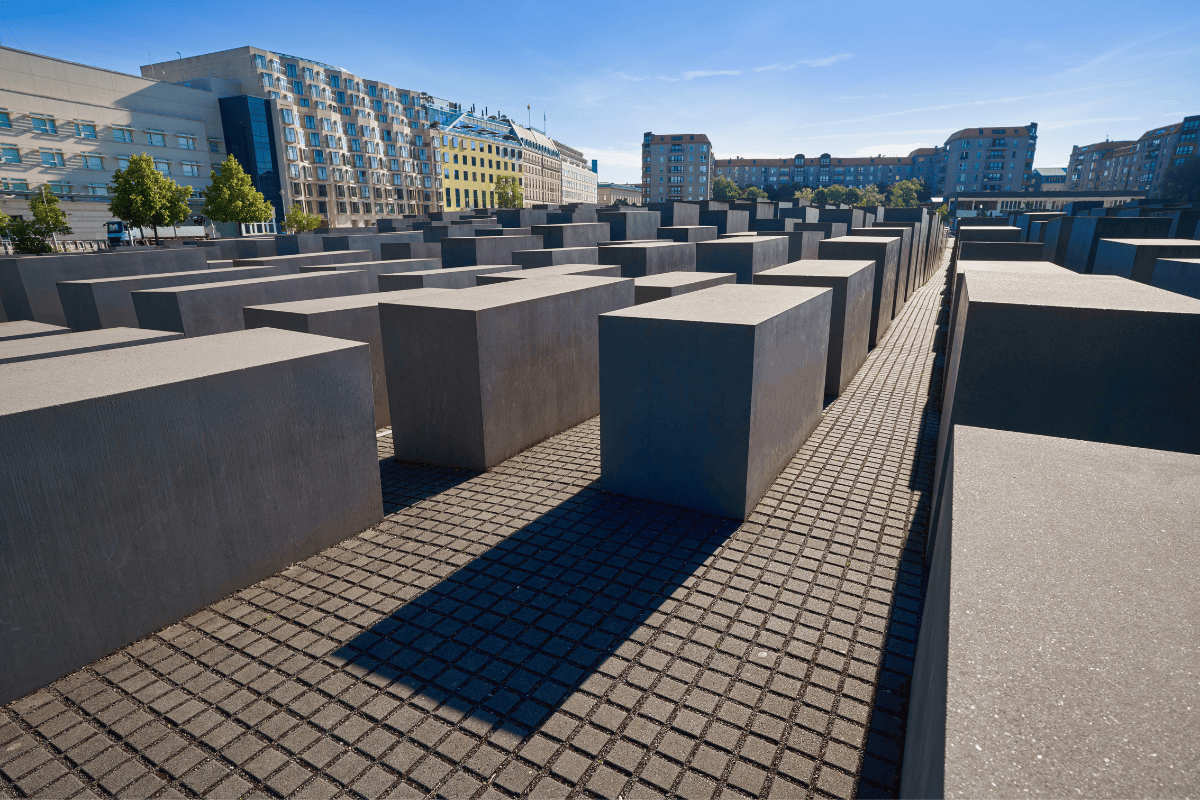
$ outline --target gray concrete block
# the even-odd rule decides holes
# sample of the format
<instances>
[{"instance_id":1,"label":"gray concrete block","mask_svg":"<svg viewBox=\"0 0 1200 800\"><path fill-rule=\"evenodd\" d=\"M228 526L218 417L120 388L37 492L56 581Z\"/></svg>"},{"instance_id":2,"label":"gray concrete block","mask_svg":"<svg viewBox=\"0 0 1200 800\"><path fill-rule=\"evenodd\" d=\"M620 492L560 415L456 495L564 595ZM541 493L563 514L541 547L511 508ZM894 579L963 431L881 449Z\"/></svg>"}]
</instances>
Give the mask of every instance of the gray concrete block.
<instances>
[{"instance_id":1,"label":"gray concrete block","mask_svg":"<svg viewBox=\"0 0 1200 800\"><path fill-rule=\"evenodd\" d=\"M675 202L657 202L648 204L649 210L660 214L660 227L690 227L699 226L699 207L693 203Z\"/></svg>"},{"instance_id":2,"label":"gray concrete block","mask_svg":"<svg viewBox=\"0 0 1200 800\"><path fill-rule=\"evenodd\" d=\"M1200 299L1200 257L1195 258L1161 258L1157 259L1151 276L1150 285L1187 296Z\"/></svg>"},{"instance_id":3,"label":"gray concrete block","mask_svg":"<svg viewBox=\"0 0 1200 800\"><path fill-rule=\"evenodd\" d=\"M964 241L960 247L958 258L960 268L963 261L1024 261L1041 262L1044 249L1041 242L998 242Z\"/></svg>"},{"instance_id":4,"label":"gray concrete block","mask_svg":"<svg viewBox=\"0 0 1200 800\"><path fill-rule=\"evenodd\" d=\"M811 223L796 221L793 225L793 232L806 231L818 231L824 233L824 238L829 239L848 235L849 230L846 223L834 222L819 222Z\"/></svg>"},{"instance_id":5,"label":"gray concrete block","mask_svg":"<svg viewBox=\"0 0 1200 800\"><path fill-rule=\"evenodd\" d=\"M371 396L368 347L356 343L267 329L194 340L180 340L1 366L0 371L0 496L9 499L0 518L0 580L4 587L4 624L0 626L0 704L5 704L372 526L383 516Z\"/></svg>"},{"instance_id":6,"label":"gray concrete block","mask_svg":"<svg viewBox=\"0 0 1200 800\"><path fill-rule=\"evenodd\" d=\"M547 211L543 209L522 208L524 209L497 209L492 212L498 223L504 227L520 228L546 224Z\"/></svg>"},{"instance_id":7,"label":"gray concrete block","mask_svg":"<svg viewBox=\"0 0 1200 800\"><path fill-rule=\"evenodd\" d=\"M996 242L1020 242L1021 230L1014 226L999 225L995 226L981 226L959 227L956 238L956 242L971 241Z\"/></svg>"},{"instance_id":8,"label":"gray concrete block","mask_svg":"<svg viewBox=\"0 0 1200 800\"><path fill-rule=\"evenodd\" d=\"M868 355L875 262L867 260L839 261L827 259L795 262L754 275L755 284L768 285L824 287L832 290L830 324L824 390L824 394L830 396L840 395L850 383Z\"/></svg>"},{"instance_id":9,"label":"gray concrete block","mask_svg":"<svg viewBox=\"0 0 1200 800\"><path fill-rule=\"evenodd\" d=\"M732 273L688 272L668 272L634 278L635 296L635 304L639 305L697 291L719 285L736 282L736 275Z\"/></svg>"},{"instance_id":10,"label":"gray concrete block","mask_svg":"<svg viewBox=\"0 0 1200 800\"><path fill-rule=\"evenodd\" d=\"M582 208L574 210L565 210L548 212L545 219L546 224L568 224L589 223L593 224L598 222L597 214L598 210L595 208Z\"/></svg>"},{"instance_id":11,"label":"gray concrete block","mask_svg":"<svg viewBox=\"0 0 1200 800\"><path fill-rule=\"evenodd\" d=\"M747 518L761 497L821 419L832 291L825 289L767 286L723 285L600 316L601 487L605 491L634 496L737 519Z\"/></svg>"},{"instance_id":12,"label":"gray concrete block","mask_svg":"<svg viewBox=\"0 0 1200 800\"><path fill-rule=\"evenodd\" d=\"M1200 241L1184 239L1123 239L1103 239L1098 242L1094 264L1094 273L1100 275L1115 275L1143 283L1151 283L1157 259L1166 258L1200 258ZM1136 218L1137 222L1156 218ZM1110 221L1115 218L1103 218ZM1162 223L1165 219L1157 218Z\"/></svg>"},{"instance_id":13,"label":"gray concrete block","mask_svg":"<svg viewBox=\"0 0 1200 800\"><path fill-rule=\"evenodd\" d=\"M424 296L448 290L437 288L416 288L409 290L371 293L342 297L335 297L244 307L243 314L246 330L267 327L366 343L370 348L373 400L376 430L391 426L378 309L379 303Z\"/></svg>"},{"instance_id":14,"label":"gray concrete block","mask_svg":"<svg viewBox=\"0 0 1200 800\"><path fill-rule=\"evenodd\" d=\"M442 240L442 264L444 268L450 268L494 264L513 264L512 255L514 251L537 249L542 248L542 237L538 235L528 236L464 237L447 237Z\"/></svg>"},{"instance_id":15,"label":"gray concrete block","mask_svg":"<svg viewBox=\"0 0 1200 800\"><path fill-rule=\"evenodd\" d=\"M303 234L282 234L274 236L276 255L294 255L324 252L323 235L305 233Z\"/></svg>"},{"instance_id":16,"label":"gray concrete block","mask_svg":"<svg viewBox=\"0 0 1200 800\"><path fill-rule=\"evenodd\" d=\"M14 321L7 321L0 323L0 342L4 342L29 338L51 336L71 333L71 329L67 327L50 325L29 320L18 320Z\"/></svg>"},{"instance_id":17,"label":"gray concrete block","mask_svg":"<svg viewBox=\"0 0 1200 800\"><path fill-rule=\"evenodd\" d=\"M827 259L845 261L872 260L875 264L869 339L869 347L875 347L889 328L891 324L901 239L889 237L847 236L819 241L819 260Z\"/></svg>"},{"instance_id":18,"label":"gray concrete block","mask_svg":"<svg viewBox=\"0 0 1200 800\"><path fill-rule=\"evenodd\" d=\"M347 263L356 263L372 260L370 251L326 251L326 252L256 258L238 259L234 261L234 267L265 266L273 266L280 267L284 273L295 275L299 273L301 267L308 266L329 265Z\"/></svg>"},{"instance_id":19,"label":"gray concrete block","mask_svg":"<svg viewBox=\"0 0 1200 800\"><path fill-rule=\"evenodd\" d=\"M514 251L512 255L513 263L527 269L562 264L599 264L598 247L572 247L560 248Z\"/></svg>"},{"instance_id":20,"label":"gray concrete block","mask_svg":"<svg viewBox=\"0 0 1200 800\"><path fill-rule=\"evenodd\" d=\"M389 261L368 261L351 263L300 267L300 274L308 274L316 272L351 271L360 271L366 274L370 293L379 291L379 276L383 274L391 274L424 270L439 269L441 264L440 259L405 259Z\"/></svg>"},{"instance_id":21,"label":"gray concrete block","mask_svg":"<svg viewBox=\"0 0 1200 800\"><path fill-rule=\"evenodd\" d=\"M270 237L241 237L232 239L234 247L234 260L243 259L251 259L273 257L279 255L275 247L274 235Z\"/></svg>"},{"instance_id":22,"label":"gray concrete block","mask_svg":"<svg viewBox=\"0 0 1200 800\"><path fill-rule=\"evenodd\" d=\"M1158 213L1160 216L1170 220L1170 227L1166 238L1196 239L1196 230L1200 229L1200 208L1191 208L1189 209L1177 209Z\"/></svg>"},{"instance_id":23,"label":"gray concrete block","mask_svg":"<svg viewBox=\"0 0 1200 800\"><path fill-rule=\"evenodd\" d=\"M403 260L423 258L441 258L441 242L426 243L382 243L380 249L381 256L380 260Z\"/></svg>"},{"instance_id":24,"label":"gray concrete block","mask_svg":"<svg viewBox=\"0 0 1200 800\"><path fill-rule=\"evenodd\" d=\"M283 274L283 268L278 266L214 268L216 264L229 262L209 262L213 269L61 282L56 286L68 325L75 331L81 331L120 327L133 328L139 326L131 292L143 289L230 281L272 276Z\"/></svg>"},{"instance_id":25,"label":"gray concrete block","mask_svg":"<svg viewBox=\"0 0 1200 800\"><path fill-rule=\"evenodd\" d=\"M616 265L572 264L560 264L544 267L524 269L501 272L489 272L476 275L474 285L483 286L521 280L570 276L600 277L613 278L622 277L620 267Z\"/></svg>"},{"instance_id":26,"label":"gray concrete block","mask_svg":"<svg viewBox=\"0 0 1200 800\"><path fill-rule=\"evenodd\" d=\"M795 230L784 232L761 231L756 231L756 235L787 238L788 244L787 263L818 258L818 243L825 238L825 233L820 230Z\"/></svg>"},{"instance_id":27,"label":"gray concrete block","mask_svg":"<svg viewBox=\"0 0 1200 800\"><path fill-rule=\"evenodd\" d=\"M836 222L846 224L848 229L865 227L864 213L862 209L843 209L823 208L818 210L818 222Z\"/></svg>"},{"instance_id":28,"label":"gray concrete block","mask_svg":"<svg viewBox=\"0 0 1200 800\"><path fill-rule=\"evenodd\" d=\"M597 220L601 223L609 223L609 239L613 241L630 240L653 239L657 237L657 230L660 226L660 214L656 211L640 211L631 211L601 212L597 214Z\"/></svg>"},{"instance_id":29,"label":"gray concrete block","mask_svg":"<svg viewBox=\"0 0 1200 800\"><path fill-rule=\"evenodd\" d=\"M776 217L782 219L791 219L798 223L815 223L819 222L819 209L807 206L801 207L778 208L776 212Z\"/></svg>"},{"instance_id":30,"label":"gray concrete block","mask_svg":"<svg viewBox=\"0 0 1200 800\"><path fill-rule=\"evenodd\" d=\"M369 255L359 257L356 261L375 260L381 260L381 245L385 243L420 243L424 241L422 232L398 232L394 233L383 233L336 236L323 236L323 247L325 252L348 251L366 251Z\"/></svg>"},{"instance_id":31,"label":"gray concrete block","mask_svg":"<svg viewBox=\"0 0 1200 800\"><path fill-rule=\"evenodd\" d=\"M581 223L546 225L538 225L531 227L532 234L542 237L543 246L548 249L591 247L595 247L599 242L608 241L610 237L610 229L608 223L604 222Z\"/></svg>"},{"instance_id":32,"label":"gray concrete block","mask_svg":"<svg viewBox=\"0 0 1200 800\"><path fill-rule=\"evenodd\" d=\"M381 293L424 288L462 289L476 286L476 276L482 275L521 270L518 265L486 265L448 269L431 269L392 274L380 274L378 278Z\"/></svg>"},{"instance_id":33,"label":"gray concrete block","mask_svg":"<svg viewBox=\"0 0 1200 800\"><path fill-rule=\"evenodd\" d=\"M781 236L754 236L721 239L696 244L696 270L703 272L731 272L737 275L737 283L742 284L751 284L756 273L788 263L789 238Z\"/></svg>"},{"instance_id":34,"label":"gray concrete block","mask_svg":"<svg viewBox=\"0 0 1200 800\"><path fill-rule=\"evenodd\" d=\"M235 238L198 241L196 245L208 260L233 260L239 257Z\"/></svg>"},{"instance_id":35,"label":"gray concrete block","mask_svg":"<svg viewBox=\"0 0 1200 800\"><path fill-rule=\"evenodd\" d=\"M116 251L92 254L57 254L0 258L0 299L9 320L30 320L64 327L67 323L56 284L63 281L199 270L207 269L209 263L199 248L123 248Z\"/></svg>"},{"instance_id":36,"label":"gray concrete block","mask_svg":"<svg viewBox=\"0 0 1200 800\"><path fill-rule=\"evenodd\" d=\"M526 236L531 235L531 227L516 228L494 227L477 227L475 230L475 237L498 236Z\"/></svg>"},{"instance_id":37,"label":"gray concrete block","mask_svg":"<svg viewBox=\"0 0 1200 800\"><path fill-rule=\"evenodd\" d=\"M922 207L912 208L889 208L886 209L885 216L886 221L890 223L895 222L911 222L924 223L929 217L929 213L926 208Z\"/></svg>"},{"instance_id":38,"label":"gray concrete block","mask_svg":"<svg viewBox=\"0 0 1200 800\"><path fill-rule=\"evenodd\" d=\"M882 238L901 238L901 246L897 264L897 283L894 291L892 316L893 320L901 311L906 299L913 291L916 278L913 272L912 230L902 226L891 227L885 224L850 231L849 236L872 236Z\"/></svg>"},{"instance_id":39,"label":"gray concrete block","mask_svg":"<svg viewBox=\"0 0 1200 800\"><path fill-rule=\"evenodd\" d=\"M745 232L749 230L749 221L748 212L741 210L706 210L702 208L699 221L701 226L709 226L717 228L718 235L732 233Z\"/></svg>"},{"instance_id":40,"label":"gray concrete block","mask_svg":"<svg viewBox=\"0 0 1200 800\"><path fill-rule=\"evenodd\" d=\"M381 218L377 220L375 227L379 233L393 233L409 231L413 231L413 220L400 218L396 219Z\"/></svg>"},{"instance_id":41,"label":"gray concrete block","mask_svg":"<svg viewBox=\"0 0 1200 800\"><path fill-rule=\"evenodd\" d=\"M659 227L656 237L661 240L668 240L678 242L690 242L694 243L716 239L719 233L715 226L707 226L695 225L693 226L677 226Z\"/></svg>"},{"instance_id":42,"label":"gray concrete block","mask_svg":"<svg viewBox=\"0 0 1200 800\"><path fill-rule=\"evenodd\" d=\"M1132 240L1137 239L1165 239L1170 228L1170 220L1165 218L1141 217L1090 217L1077 217L1072 228L1065 259L1062 265L1080 274L1090 274L1094 272L1100 241L1106 239ZM1152 259L1147 268L1145 278L1142 282L1148 282Z\"/></svg>"},{"instance_id":43,"label":"gray concrete block","mask_svg":"<svg viewBox=\"0 0 1200 800\"><path fill-rule=\"evenodd\" d=\"M783 232L792 231L797 220L793 218L785 218L777 219L771 218L769 219L763 219L751 220L751 228L757 232Z\"/></svg>"},{"instance_id":44,"label":"gray concrete block","mask_svg":"<svg viewBox=\"0 0 1200 800\"><path fill-rule=\"evenodd\" d=\"M768 202L756 202L736 201L730 204L730 210L735 210L746 211L748 215L748 220L752 230L758 221L772 219L774 218L774 208L772 204Z\"/></svg>"},{"instance_id":45,"label":"gray concrete block","mask_svg":"<svg viewBox=\"0 0 1200 800\"><path fill-rule=\"evenodd\" d=\"M598 249L600 264L620 265L622 277L635 278L670 272L696 272L696 252L697 244L693 243L660 240L650 243L637 242Z\"/></svg>"},{"instance_id":46,"label":"gray concrete block","mask_svg":"<svg viewBox=\"0 0 1200 800\"><path fill-rule=\"evenodd\" d=\"M1044 223L1043 246L1043 255L1042 260L1051 262L1061 266L1065 264L1067 251L1073 226L1077 218L1072 216L1066 216L1049 220Z\"/></svg>"},{"instance_id":47,"label":"gray concrete block","mask_svg":"<svg viewBox=\"0 0 1200 800\"><path fill-rule=\"evenodd\" d=\"M242 330L244 326L242 309L248 306L368 293L369 289L367 275L360 271L346 272L320 272L297 275L287 275L219 283L160 288L133 292L132 296L140 327L153 330L183 332L188 338Z\"/></svg>"},{"instance_id":48,"label":"gray concrete block","mask_svg":"<svg viewBox=\"0 0 1200 800\"><path fill-rule=\"evenodd\" d=\"M563 276L550 280L520 280L379 305L396 458L485 471L525 449L599 413L597 315L634 304L632 279Z\"/></svg>"},{"instance_id":49,"label":"gray concrete block","mask_svg":"<svg viewBox=\"0 0 1200 800\"><path fill-rule=\"evenodd\" d=\"M1032 236L1033 229L1032 227L1035 222L1045 222L1059 217L1064 216L1063 212L1031 212L1018 215L1014 224L1022 230L1021 242L1026 242L1037 241Z\"/></svg>"},{"instance_id":50,"label":"gray concrete block","mask_svg":"<svg viewBox=\"0 0 1200 800\"><path fill-rule=\"evenodd\" d=\"M1200 593L1200 551L1193 546L1200 523L1195 498L1200 491L1200 460L1197 456L957 425L944 506L914 660L900 798L1014 796L1119 798L1145 796L1182 797L1194 795L1200 763L1193 733L1200 728L1200 696L1195 679L1195 649L1200 605L1190 601Z\"/></svg>"},{"instance_id":51,"label":"gray concrete block","mask_svg":"<svg viewBox=\"0 0 1200 800\"><path fill-rule=\"evenodd\" d=\"M102 330L93 330L56 336L44 336L0 341L0 365L138 345L184 338L182 334L174 332L165 332L119 327Z\"/></svg>"}]
</instances>

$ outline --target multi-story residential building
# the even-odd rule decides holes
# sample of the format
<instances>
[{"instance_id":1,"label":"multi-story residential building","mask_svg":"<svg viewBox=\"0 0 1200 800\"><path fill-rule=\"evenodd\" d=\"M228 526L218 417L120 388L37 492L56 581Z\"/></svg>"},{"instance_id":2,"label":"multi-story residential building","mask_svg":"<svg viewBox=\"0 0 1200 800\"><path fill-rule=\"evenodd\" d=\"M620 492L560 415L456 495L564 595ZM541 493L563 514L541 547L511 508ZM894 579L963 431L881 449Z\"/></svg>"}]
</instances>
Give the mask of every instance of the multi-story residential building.
<instances>
[{"instance_id":1,"label":"multi-story residential building","mask_svg":"<svg viewBox=\"0 0 1200 800\"><path fill-rule=\"evenodd\" d=\"M705 134L656 135L647 131L643 137L642 158L642 179L643 199L644 203L677 200L703 200L712 198L712 181L715 176L715 160L709 139Z\"/></svg>"},{"instance_id":2,"label":"multi-story residential building","mask_svg":"<svg viewBox=\"0 0 1200 800\"><path fill-rule=\"evenodd\" d=\"M513 136L517 139L522 150L521 159L524 174L523 187L524 203L526 207L542 204L558 204L562 202L562 167L561 156L554 141L536 128L521 126L505 118Z\"/></svg>"},{"instance_id":3,"label":"multi-story residential building","mask_svg":"<svg viewBox=\"0 0 1200 800\"><path fill-rule=\"evenodd\" d=\"M1066 185L1067 169L1060 167L1044 167L1034 169L1034 184L1031 192L1065 191Z\"/></svg>"},{"instance_id":4,"label":"multi-story residential building","mask_svg":"<svg viewBox=\"0 0 1200 800\"><path fill-rule=\"evenodd\" d=\"M919 148L909 153L908 158L911 159L913 169L910 177L921 181L931 192L937 181L938 167L941 162L942 148L936 147L927 148Z\"/></svg>"},{"instance_id":5,"label":"multi-story residential building","mask_svg":"<svg viewBox=\"0 0 1200 800\"><path fill-rule=\"evenodd\" d=\"M913 157L834 157L826 153L814 158L806 158L803 153L782 159L720 159L716 164L716 177L725 177L742 188L753 186L764 189L797 186L808 188L820 188L836 185L858 188L879 184L889 185L898 181L914 177Z\"/></svg>"},{"instance_id":6,"label":"multi-story residential building","mask_svg":"<svg viewBox=\"0 0 1200 800\"><path fill-rule=\"evenodd\" d=\"M1026 191L1033 186L1033 167L1037 137L1037 122L1025 126L1007 127L968 128L955 132L945 142L942 155L944 174L939 171L938 181L934 191L948 196L964 192L994 191L1001 192Z\"/></svg>"},{"instance_id":7,"label":"multi-story residential building","mask_svg":"<svg viewBox=\"0 0 1200 800\"><path fill-rule=\"evenodd\" d=\"M597 189L598 203L602 205L611 205L620 201L632 205L642 205L642 186L621 184L608 182L600 182Z\"/></svg>"},{"instance_id":8,"label":"multi-story residential building","mask_svg":"<svg viewBox=\"0 0 1200 800\"><path fill-rule=\"evenodd\" d=\"M1162 191L1162 182L1168 166L1181 164L1197 155L1197 135L1200 131L1200 115L1186 117L1179 122L1149 130L1136 140L1106 141L1073 147L1067 170L1066 183L1069 190L1088 191L1141 191L1154 198Z\"/></svg>"},{"instance_id":9,"label":"multi-story residential building","mask_svg":"<svg viewBox=\"0 0 1200 800\"><path fill-rule=\"evenodd\" d=\"M523 152L517 145L516 137L509 133L509 126L493 117L485 119L468 114L460 114L443 129L440 123L434 123L433 132L439 143L445 210L496 207L495 188L496 180L501 177L516 177L522 183Z\"/></svg>"},{"instance_id":10,"label":"multi-story residential building","mask_svg":"<svg viewBox=\"0 0 1200 800\"><path fill-rule=\"evenodd\" d=\"M432 166L439 161L430 129L430 121L455 112L453 106L426 94L367 79L326 63L254 47L243 47L140 67L144 77L205 88L213 77L239 88L221 91L221 115L229 149L243 165L257 188L275 205L279 217L295 202L326 218L329 227L369 226L376 218L439 210L442 196L441 178Z\"/></svg>"},{"instance_id":11,"label":"multi-story residential building","mask_svg":"<svg viewBox=\"0 0 1200 800\"><path fill-rule=\"evenodd\" d=\"M561 196L564 203L597 203L597 175L593 168L589 168L588 163L582 152L557 140L553 140L561 156L562 182Z\"/></svg>"},{"instance_id":12,"label":"multi-story residential building","mask_svg":"<svg viewBox=\"0 0 1200 800\"><path fill-rule=\"evenodd\" d=\"M1115 185L1120 188L1135 185L1134 176L1131 172L1136 141L1115 141L1107 140L1082 146L1073 146L1065 173L1065 188L1074 191L1103 191Z\"/></svg>"},{"instance_id":13,"label":"multi-story residential building","mask_svg":"<svg viewBox=\"0 0 1200 800\"><path fill-rule=\"evenodd\" d=\"M224 159L226 150L217 93L201 88L189 88L7 48L0 48L0 210L10 216L28 215L27 197L43 189L60 197L75 239L106 239L105 223L110 220L108 188L115 170L127 167L130 155L150 154L157 168L180 184L193 187L191 206L198 210L203 202L203 192L211 178L212 164Z\"/></svg>"}]
</instances>

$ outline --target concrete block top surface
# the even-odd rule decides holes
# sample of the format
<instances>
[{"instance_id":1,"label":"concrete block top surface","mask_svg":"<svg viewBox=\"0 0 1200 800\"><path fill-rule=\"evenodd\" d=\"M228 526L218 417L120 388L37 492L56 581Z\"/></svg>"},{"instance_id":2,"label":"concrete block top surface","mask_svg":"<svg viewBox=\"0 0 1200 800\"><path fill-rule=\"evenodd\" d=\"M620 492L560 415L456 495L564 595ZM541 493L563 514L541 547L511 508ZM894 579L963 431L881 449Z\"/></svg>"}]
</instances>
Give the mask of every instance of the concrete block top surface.
<instances>
[{"instance_id":1,"label":"concrete block top surface","mask_svg":"<svg viewBox=\"0 0 1200 800\"><path fill-rule=\"evenodd\" d=\"M957 266L957 272L962 273L977 271L996 272L1031 273L1057 275L1068 277L1077 276L1073 271L1046 261L983 261L961 260Z\"/></svg>"},{"instance_id":2,"label":"concrete block top surface","mask_svg":"<svg viewBox=\"0 0 1200 800\"><path fill-rule=\"evenodd\" d=\"M630 317L736 325L754 326L773 318L800 304L832 290L816 287L757 286L746 284L723 284L699 291L680 295L652 303L609 312L603 316Z\"/></svg>"},{"instance_id":3,"label":"concrete block top surface","mask_svg":"<svg viewBox=\"0 0 1200 800\"><path fill-rule=\"evenodd\" d=\"M66 354L160 341L181 339L184 334L124 327L115 327L67 334L60 336L44 336L0 341L0 364L49 357L58 357Z\"/></svg>"},{"instance_id":4,"label":"concrete block top surface","mask_svg":"<svg viewBox=\"0 0 1200 800\"><path fill-rule=\"evenodd\" d=\"M1111 238L1105 237L1102 241L1114 242L1126 246L1142 246L1165 247L1194 248L1200 253L1200 241L1191 241L1184 239L1156 238Z\"/></svg>"},{"instance_id":5,"label":"concrete block top surface","mask_svg":"<svg viewBox=\"0 0 1200 800\"><path fill-rule=\"evenodd\" d=\"M53 405L57 406L191 380L210 375L235 371L259 365L291 360L365 345L355 342L270 328L261 328L213 335L6 365L0 368L0 414L13 414Z\"/></svg>"},{"instance_id":6,"label":"concrete block top surface","mask_svg":"<svg viewBox=\"0 0 1200 800\"><path fill-rule=\"evenodd\" d=\"M334 297L252 306L246 307L256 309L287 313L304 314L317 314L343 310L375 306L381 303L455 290L429 287L413 289Z\"/></svg>"},{"instance_id":7,"label":"concrete block top surface","mask_svg":"<svg viewBox=\"0 0 1200 800\"><path fill-rule=\"evenodd\" d=\"M760 272L755 275L755 280L790 276L845 277L856 274L863 269L874 266L875 261L859 260L815 259L794 262Z\"/></svg>"},{"instance_id":8,"label":"concrete block top surface","mask_svg":"<svg viewBox=\"0 0 1200 800\"><path fill-rule=\"evenodd\" d=\"M1200 729L1200 685L1197 681L1200 579L1200 548L1194 547L1200 524L1200 456L961 426L955 434L945 735L944 797L1196 797L1200 756L1195 732Z\"/></svg>"},{"instance_id":9,"label":"concrete block top surface","mask_svg":"<svg viewBox=\"0 0 1200 800\"><path fill-rule=\"evenodd\" d=\"M17 320L13 321L0 323L0 341L71 333L71 328L59 326L27 320Z\"/></svg>"},{"instance_id":10,"label":"concrete block top surface","mask_svg":"<svg viewBox=\"0 0 1200 800\"><path fill-rule=\"evenodd\" d=\"M372 260L372 251L364 250L348 251L322 251L322 253L307 253L283 255L255 257L235 260L241 265L254 265L260 262L270 265L310 262L315 256L320 256L326 253L335 253L341 257L357 256L359 262Z\"/></svg>"},{"instance_id":11,"label":"concrete block top surface","mask_svg":"<svg viewBox=\"0 0 1200 800\"><path fill-rule=\"evenodd\" d=\"M635 278L635 287L654 287L669 288L683 286L700 281L707 281L724 276L735 278L736 273L691 272L683 271L676 271L651 275Z\"/></svg>"},{"instance_id":12,"label":"concrete block top surface","mask_svg":"<svg viewBox=\"0 0 1200 800\"><path fill-rule=\"evenodd\" d=\"M291 281L302 281L314 279L334 270L319 270L319 271L240 280L139 290L138 294L170 294L181 295L191 292L204 293L217 291L230 287L242 285L267 284Z\"/></svg>"},{"instance_id":13,"label":"concrete block top surface","mask_svg":"<svg viewBox=\"0 0 1200 800\"><path fill-rule=\"evenodd\" d=\"M414 292L406 291L399 294L405 295L390 304L415 305L465 311L481 311L545 297L588 289L627 281L631 283L633 279L568 275L564 275L548 280L527 279L509 281L431 295L416 296ZM596 265L582 265L592 268Z\"/></svg>"},{"instance_id":14,"label":"concrete block top surface","mask_svg":"<svg viewBox=\"0 0 1200 800\"><path fill-rule=\"evenodd\" d=\"M1050 275L1032 275L1006 270L1002 272L973 271L964 277L970 303L983 303L1123 311L1200 315L1200 300L1184 296L1126 279L1110 276Z\"/></svg>"}]
</instances>

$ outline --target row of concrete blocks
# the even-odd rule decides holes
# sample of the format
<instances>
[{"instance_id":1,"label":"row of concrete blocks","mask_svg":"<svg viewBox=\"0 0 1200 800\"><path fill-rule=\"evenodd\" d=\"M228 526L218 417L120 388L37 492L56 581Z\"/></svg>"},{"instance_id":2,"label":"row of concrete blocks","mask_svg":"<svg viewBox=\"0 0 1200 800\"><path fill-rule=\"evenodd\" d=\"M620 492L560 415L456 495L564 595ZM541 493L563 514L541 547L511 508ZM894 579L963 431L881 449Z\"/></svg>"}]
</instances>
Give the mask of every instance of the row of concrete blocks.
<instances>
[{"instance_id":1,"label":"row of concrete blocks","mask_svg":"<svg viewBox=\"0 0 1200 800\"><path fill-rule=\"evenodd\" d=\"M932 571L915 659L901 797L974 796L1005 785L1015 794L1125 796L1153 784L1165 794L1187 795L1197 765L1187 732L1200 725L1200 690L1190 677L1198 618L1195 497L1200 495L1200 388L1194 364L1200 363L1200 301L1114 275L1081 275L1049 262L980 262L960 259L952 288L946 376L936 457L927 562ZM1118 727L1087 724L1101 718L1121 720Z\"/></svg>"}]
</instances>

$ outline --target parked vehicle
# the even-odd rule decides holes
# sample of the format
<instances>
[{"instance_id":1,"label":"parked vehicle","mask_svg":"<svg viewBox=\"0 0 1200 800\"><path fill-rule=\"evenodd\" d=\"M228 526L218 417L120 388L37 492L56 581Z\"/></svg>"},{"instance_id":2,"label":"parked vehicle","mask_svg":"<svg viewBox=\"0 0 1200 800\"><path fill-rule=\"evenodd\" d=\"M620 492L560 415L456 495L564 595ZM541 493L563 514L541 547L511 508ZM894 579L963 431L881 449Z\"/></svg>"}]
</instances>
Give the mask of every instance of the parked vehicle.
<instances>
[{"instance_id":1,"label":"parked vehicle","mask_svg":"<svg viewBox=\"0 0 1200 800\"><path fill-rule=\"evenodd\" d=\"M109 247L128 246L139 244L153 244L155 240L155 232L153 228L142 228L129 226L126 222L119 221L110 221L106 224ZM158 240L201 239L209 238L207 228L203 224L185 225L162 227L158 229Z\"/></svg>"}]
</instances>

